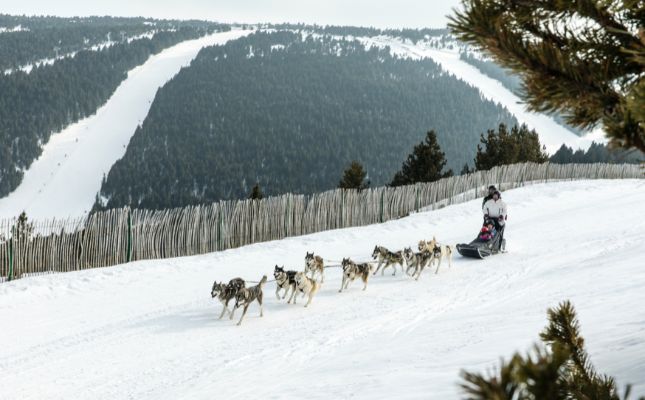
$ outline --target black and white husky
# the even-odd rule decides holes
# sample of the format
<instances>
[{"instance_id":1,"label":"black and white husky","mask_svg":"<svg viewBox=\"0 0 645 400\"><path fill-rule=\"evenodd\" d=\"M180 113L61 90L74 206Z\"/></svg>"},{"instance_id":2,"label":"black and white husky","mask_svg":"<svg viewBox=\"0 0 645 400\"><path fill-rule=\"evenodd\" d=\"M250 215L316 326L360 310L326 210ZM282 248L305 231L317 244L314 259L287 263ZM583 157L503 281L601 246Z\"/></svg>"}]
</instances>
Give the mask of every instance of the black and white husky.
<instances>
[{"instance_id":1,"label":"black and white husky","mask_svg":"<svg viewBox=\"0 0 645 400\"><path fill-rule=\"evenodd\" d=\"M296 271L285 271L283 267L278 267L278 265L275 265L274 270L274 277L276 281L276 296L278 300L281 300L279 292L284 289L285 291L281 299L285 299L291 289L292 297L296 291L296 283L295 279ZM290 296L289 303L291 300Z\"/></svg>"},{"instance_id":2,"label":"black and white husky","mask_svg":"<svg viewBox=\"0 0 645 400\"><path fill-rule=\"evenodd\" d=\"M319 289L321 284L314 279L310 278L303 272L297 272L295 276L298 291L304 294L302 296L308 296L308 300L304 307L306 307L310 304L314 296ZM297 296L294 296L294 304L296 303L295 298Z\"/></svg>"},{"instance_id":3,"label":"black and white husky","mask_svg":"<svg viewBox=\"0 0 645 400\"><path fill-rule=\"evenodd\" d=\"M316 274L319 274L321 278L321 283L324 283L324 262L321 256L314 255L313 251L312 253L307 252L305 259L305 273L307 274L311 271L311 279L314 279Z\"/></svg>"},{"instance_id":4,"label":"black and white husky","mask_svg":"<svg viewBox=\"0 0 645 400\"><path fill-rule=\"evenodd\" d=\"M230 280L228 284L224 284L224 282L219 283L216 281L214 282L211 293L212 298L218 298L223 305L223 309L219 319L223 317L226 312L230 314L232 313L228 310L228 304L230 300L234 299L236 295L239 290L245 287L245 281L241 278L235 278Z\"/></svg>"},{"instance_id":5,"label":"black and white husky","mask_svg":"<svg viewBox=\"0 0 645 400\"><path fill-rule=\"evenodd\" d=\"M418 253L413 252L412 248L409 247L404 249L403 254L406 261L407 267L406 272L409 276L412 269L414 270L411 277L415 277L415 280L418 280L422 272L425 267L431 264L434 258L434 253L424 250Z\"/></svg>"},{"instance_id":6,"label":"black and white husky","mask_svg":"<svg viewBox=\"0 0 645 400\"><path fill-rule=\"evenodd\" d=\"M249 288L243 288L239 290L236 296L236 302L234 307L229 318L233 319L234 313L239 307L243 306L244 308L243 313L237 325L241 325L243 319L247 311L249 306L255 301L259 302L260 310L260 317L264 316L263 315L263 293L262 288L267 280L266 274L257 285Z\"/></svg>"},{"instance_id":7,"label":"black and white husky","mask_svg":"<svg viewBox=\"0 0 645 400\"><path fill-rule=\"evenodd\" d=\"M378 264L376 269L374 272L374 276L380 269L383 264L382 275L383 275L386 268L392 266L394 270L393 277L396 273L396 265L400 265L403 272L403 264L404 260L403 256L402 251L392 252L386 248L382 246L375 246L372 256L374 260L378 260Z\"/></svg>"},{"instance_id":8,"label":"black and white husky","mask_svg":"<svg viewBox=\"0 0 645 400\"><path fill-rule=\"evenodd\" d=\"M364 284L363 290L366 290L367 285L370 274L372 267L369 263L365 263L359 264L355 263L348 258L343 258L341 265L343 269L343 276L341 286L339 292L341 292L348 287L349 283L354 281L357 278L361 278Z\"/></svg>"}]
</instances>

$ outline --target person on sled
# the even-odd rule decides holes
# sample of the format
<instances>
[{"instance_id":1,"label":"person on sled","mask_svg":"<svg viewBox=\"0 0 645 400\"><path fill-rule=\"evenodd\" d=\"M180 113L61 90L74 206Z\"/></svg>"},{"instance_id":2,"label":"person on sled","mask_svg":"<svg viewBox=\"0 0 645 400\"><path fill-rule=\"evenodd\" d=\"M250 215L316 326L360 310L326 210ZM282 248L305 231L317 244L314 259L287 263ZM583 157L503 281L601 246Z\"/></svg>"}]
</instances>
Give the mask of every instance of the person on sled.
<instances>
[{"instance_id":1,"label":"person on sled","mask_svg":"<svg viewBox=\"0 0 645 400\"><path fill-rule=\"evenodd\" d=\"M487 201L492 199L493 195L497 190L495 186L494 185L490 185L488 189L488 194L483 198L482 205L482 209L483 209Z\"/></svg>"},{"instance_id":2,"label":"person on sled","mask_svg":"<svg viewBox=\"0 0 645 400\"><path fill-rule=\"evenodd\" d=\"M490 241L496 234L497 233L492 220L488 219L487 219L484 224L480 231L479 238L480 240L485 241Z\"/></svg>"},{"instance_id":3,"label":"person on sled","mask_svg":"<svg viewBox=\"0 0 645 400\"><path fill-rule=\"evenodd\" d=\"M507 219L507 207L505 203L501 198L501 193L496 190L493 194L491 199L484 204L483 211L485 219L491 219L494 223L497 231L501 231L504 226Z\"/></svg>"}]
</instances>

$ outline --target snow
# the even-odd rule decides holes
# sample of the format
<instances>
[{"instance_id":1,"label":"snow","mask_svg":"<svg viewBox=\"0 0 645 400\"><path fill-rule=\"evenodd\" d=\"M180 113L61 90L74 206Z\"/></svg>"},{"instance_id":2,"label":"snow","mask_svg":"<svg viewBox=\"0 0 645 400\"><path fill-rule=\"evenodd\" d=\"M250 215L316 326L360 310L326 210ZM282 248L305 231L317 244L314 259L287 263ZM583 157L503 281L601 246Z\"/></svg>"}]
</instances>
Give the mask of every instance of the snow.
<instances>
[{"instance_id":1,"label":"snow","mask_svg":"<svg viewBox=\"0 0 645 400\"><path fill-rule=\"evenodd\" d=\"M458 399L459 370L487 372L517 351L528 352L546 322L546 309L570 298L577 309L586 345L598 371L616 376L619 386L634 383L633 398L645 394L645 272L642 261L645 236L645 180L603 180L539 184L504 192L504 199L509 205L508 252L482 261L455 257L451 269L444 264L437 275L427 269L418 282L399 274L372 277L365 292L357 281L340 295L340 271L336 267L326 270L326 283L308 308L275 300L274 283L266 284L264 317L260 319L257 304L251 306L241 327L228 320L217 320L221 305L210 297L211 282L240 276L248 280L259 280L264 273L270 277L275 264L301 270L305 251L313 251L332 261L348 256L366 261L376 243L396 250L434 236L450 244L471 240L481 225L480 199L376 225L324 232L193 257L137 262L120 266L22 279L0 285L0 388L1 399L168 399L254 398Z\"/></svg>"},{"instance_id":2,"label":"snow","mask_svg":"<svg viewBox=\"0 0 645 400\"><path fill-rule=\"evenodd\" d=\"M419 42L416 46L409 41L403 42L399 39L385 36L380 36L372 38L358 38L361 42L368 46L390 47L392 54L415 59L429 58L438 63L449 73L471 85L479 89L483 97L496 102L507 108L517 119L520 123L524 123L531 129L535 129L538 133L542 144L546 146L547 153L554 154L563 143L574 149L588 149L593 141L605 143L606 139L598 129L583 137L579 137L547 115L527 111L520 98L503 86L500 82L485 75L475 67L461 60L459 56L459 47L455 46L452 50L448 48L439 49L431 47L429 43Z\"/></svg>"},{"instance_id":3,"label":"snow","mask_svg":"<svg viewBox=\"0 0 645 400\"><path fill-rule=\"evenodd\" d=\"M19 187L7 197L0 199L0 217L15 217L24 209L31 218L65 217L83 215L91 209L103 177L115 162L124 155L127 146L136 128L145 119L158 88L162 86L176 74L182 66L187 66L202 47L220 44L247 35L252 31L234 30L229 32L216 33L199 39L182 42L151 57L143 64L128 72L128 77L116 90L104 106L98 109L95 114L67 127L62 131L53 135L43 149L43 153L27 170Z\"/></svg>"},{"instance_id":4,"label":"snow","mask_svg":"<svg viewBox=\"0 0 645 400\"><path fill-rule=\"evenodd\" d=\"M30 74L33 69L42 66L54 64L57 61L67 58L73 58L79 51L73 51L56 57L40 59L32 63L23 65L17 68L17 70ZM125 38L125 42L130 43L136 40L147 38L147 39L151 39L156 33L165 31L168 32L173 32L177 29L168 29L164 30L154 30ZM110 40L108 35L108 40L90 46L83 49L83 51L99 51L113 46L122 42ZM15 69L5 69L3 74L8 75L14 73Z\"/></svg>"},{"instance_id":5,"label":"snow","mask_svg":"<svg viewBox=\"0 0 645 400\"><path fill-rule=\"evenodd\" d=\"M6 27L0 27L0 33L8 33L26 31L30 31L29 28L22 27L22 25L17 25L15 26L10 28Z\"/></svg>"}]
</instances>

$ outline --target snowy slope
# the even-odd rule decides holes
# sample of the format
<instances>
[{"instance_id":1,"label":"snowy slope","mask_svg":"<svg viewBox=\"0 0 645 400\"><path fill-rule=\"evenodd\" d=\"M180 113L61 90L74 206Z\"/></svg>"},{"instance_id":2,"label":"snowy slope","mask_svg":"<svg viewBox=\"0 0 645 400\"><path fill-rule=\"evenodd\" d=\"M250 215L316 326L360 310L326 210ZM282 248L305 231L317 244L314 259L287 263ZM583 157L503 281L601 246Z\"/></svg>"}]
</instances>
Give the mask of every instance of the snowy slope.
<instances>
[{"instance_id":1,"label":"snowy slope","mask_svg":"<svg viewBox=\"0 0 645 400\"><path fill-rule=\"evenodd\" d=\"M53 135L44 147L42 155L27 170L19 187L7 197L0 199L0 217L14 217L24 210L33 218L78 216L90 211L100 187L102 178L116 161L124 155L127 145L137 126L145 119L158 88L162 86L193 59L202 47L223 43L247 35L250 31L234 30L183 42L150 57L144 64L129 71L128 77L117 89L105 105L93 115L80 121Z\"/></svg>"},{"instance_id":2,"label":"snowy slope","mask_svg":"<svg viewBox=\"0 0 645 400\"><path fill-rule=\"evenodd\" d=\"M209 296L213 279L226 280L239 275L253 281L270 272L276 263L299 269L306 250L315 250L331 261L347 256L365 260L376 243L397 249L433 235L451 244L472 239L481 221L479 200L372 226L332 231L194 257L140 262L109 268L24 279L0 285L0 399L154 399L273 398L458 399L457 379L461 368L484 372L515 351L528 351L546 322L546 308L570 298L578 310L587 346L598 370L617 376L619 384L636 383L634 394L645 395L645 271L643 267L645 232L645 180L567 182L535 185L503 193L509 205L508 252L483 261L455 258L452 268L442 267L437 276L427 271L418 282L399 275L373 277L364 293L357 282L345 293L339 294L340 270L328 268L326 282L309 309L276 301L273 282L265 287L265 318L259 318L257 305L252 306L241 328L228 320L217 321L221 306Z\"/></svg>"},{"instance_id":3,"label":"snowy slope","mask_svg":"<svg viewBox=\"0 0 645 400\"><path fill-rule=\"evenodd\" d=\"M459 59L459 49L441 49L433 48L424 42L419 42L415 45L408 41L404 42L397 38L387 37L375 37L373 38L359 38L366 45L383 47L390 46L392 54L415 59L430 58L441 65L444 70L471 85L479 89L483 97L496 102L507 108L521 123L525 123L529 128L534 129L538 132L542 144L546 146L548 153L553 154L563 143L574 149L587 149L593 141L600 142L606 141L601 132L597 130L584 137L579 137L558 123L554 119L543 114L529 112L521 102L520 98L503 86L500 82L485 75L475 67Z\"/></svg>"}]
</instances>

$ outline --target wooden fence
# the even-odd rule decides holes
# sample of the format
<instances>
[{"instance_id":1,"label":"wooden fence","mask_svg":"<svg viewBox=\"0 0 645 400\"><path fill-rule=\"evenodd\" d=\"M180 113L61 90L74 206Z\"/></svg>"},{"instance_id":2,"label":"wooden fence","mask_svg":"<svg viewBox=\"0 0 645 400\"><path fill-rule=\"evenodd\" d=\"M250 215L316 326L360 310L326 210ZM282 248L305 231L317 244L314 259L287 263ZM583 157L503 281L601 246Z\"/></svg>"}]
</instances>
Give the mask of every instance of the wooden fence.
<instances>
[{"instance_id":1,"label":"wooden fence","mask_svg":"<svg viewBox=\"0 0 645 400\"><path fill-rule=\"evenodd\" d=\"M214 204L156 211L124 208L95 213L81 218L31 222L22 227L15 219L0 221L0 282L37 274L64 272L115 265L132 261L204 254L254 243L334 229L372 224L399 218L415 211L471 200L484 194L488 185L495 184L502 191L530 183L559 180L644 178L643 168L637 165L623 164L541 164L527 163L498 167L465 175L446 178L439 181L393 188L381 187L361 191L337 189L311 195L288 194L259 200L222 201Z\"/></svg>"}]
</instances>

